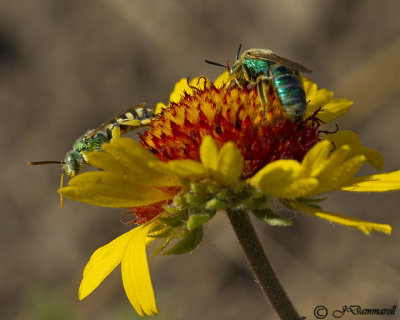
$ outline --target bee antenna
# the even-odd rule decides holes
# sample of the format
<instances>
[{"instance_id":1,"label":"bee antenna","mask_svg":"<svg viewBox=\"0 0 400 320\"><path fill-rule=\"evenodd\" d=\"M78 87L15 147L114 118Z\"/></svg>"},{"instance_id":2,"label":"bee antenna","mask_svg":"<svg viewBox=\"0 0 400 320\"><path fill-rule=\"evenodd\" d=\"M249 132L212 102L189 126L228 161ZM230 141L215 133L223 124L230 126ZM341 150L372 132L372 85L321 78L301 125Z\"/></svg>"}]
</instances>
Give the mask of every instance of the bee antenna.
<instances>
[{"instance_id":1,"label":"bee antenna","mask_svg":"<svg viewBox=\"0 0 400 320\"><path fill-rule=\"evenodd\" d=\"M42 161L38 162L28 162L29 165L39 165L54 164L65 164L65 162L63 161Z\"/></svg>"},{"instance_id":2,"label":"bee antenna","mask_svg":"<svg viewBox=\"0 0 400 320\"><path fill-rule=\"evenodd\" d=\"M64 188L63 187L64 180L65 174L64 170L61 175L60 188ZM60 204L62 210L64 207L64 199L62 193L60 193Z\"/></svg>"},{"instance_id":3,"label":"bee antenna","mask_svg":"<svg viewBox=\"0 0 400 320\"><path fill-rule=\"evenodd\" d=\"M220 63L211 61L206 59L205 61L206 63L218 66L225 68L229 68L228 67L227 65L224 65Z\"/></svg>"},{"instance_id":4,"label":"bee antenna","mask_svg":"<svg viewBox=\"0 0 400 320\"><path fill-rule=\"evenodd\" d=\"M239 44L239 45L236 55L236 60L239 60L240 51L241 51L242 44Z\"/></svg>"}]
</instances>

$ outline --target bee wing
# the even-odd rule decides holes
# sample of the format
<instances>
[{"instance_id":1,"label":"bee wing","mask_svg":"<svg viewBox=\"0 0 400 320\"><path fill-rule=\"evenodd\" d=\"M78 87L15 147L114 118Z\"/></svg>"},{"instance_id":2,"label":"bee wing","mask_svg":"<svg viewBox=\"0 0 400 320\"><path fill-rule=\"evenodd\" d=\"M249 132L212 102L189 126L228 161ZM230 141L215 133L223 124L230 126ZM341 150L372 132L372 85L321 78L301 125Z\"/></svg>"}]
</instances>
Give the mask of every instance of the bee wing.
<instances>
[{"instance_id":1,"label":"bee wing","mask_svg":"<svg viewBox=\"0 0 400 320\"><path fill-rule=\"evenodd\" d=\"M87 139L93 136L97 133L103 131L105 131L108 127L109 126L114 123L120 123L123 125L138 126L142 125L141 124L139 120L121 119L123 116L129 112L133 111L140 108L144 108L145 104L144 102L140 104L130 108L124 112L122 112L118 114L109 120L103 123L98 127L94 129L90 130L90 131L86 136L85 138ZM122 120L117 120L120 119Z\"/></svg>"},{"instance_id":2,"label":"bee wing","mask_svg":"<svg viewBox=\"0 0 400 320\"><path fill-rule=\"evenodd\" d=\"M272 53L259 52L255 52L253 53L248 53L247 55L252 58L262 60L275 62L297 71L308 73L312 72L312 70L311 70L306 67L302 65L285 58L284 58Z\"/></svg>"}]
</instances>

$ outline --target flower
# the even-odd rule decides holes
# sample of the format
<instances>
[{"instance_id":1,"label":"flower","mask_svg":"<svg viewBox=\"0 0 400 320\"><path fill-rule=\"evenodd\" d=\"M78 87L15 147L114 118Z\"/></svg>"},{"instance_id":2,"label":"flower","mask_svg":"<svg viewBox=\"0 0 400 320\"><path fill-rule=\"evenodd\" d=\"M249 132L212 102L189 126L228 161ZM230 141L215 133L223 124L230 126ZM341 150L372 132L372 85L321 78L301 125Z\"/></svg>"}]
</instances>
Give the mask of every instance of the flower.
<instances>
[{"instance_id":1,"label":"flower","mask_svg":"<svg viewBox=\"0 0 400 320\"><path fill-rule=\"evenodd\" d=\"M190 81L183 79L176 84L168 106L158 103L156 110L157 117L146 132L140 136L140 144L128 138L117 138L103 146L103 150L86 154L89 164L102 170L83 173L71 179L68 185L58 190L63 196L100 206L128 208L135 218L130 223L140 225L95 251L85 269L79 292L80 299L86 298L121 262L122 281L128 298L139 315L153 315L158 313L147 263L146 246L155 240L163 240L160 249L165 254L181 254L194 250L203 238L202 225L220 211L251 211L262 221L275 226L287 226L292 224L292 220L277 213L275 207L277 203L292 209L301 211L329 221L358 229L367 234L374 230L391 234L390 225L370 222L326 211L321 208L318 195L333 190L357 192L380 192L400 189L400 171L359 177L353 177L365 161L380 171L385 161L380 153L364 146L354 132L345 130L331 133L320 130L320 124L334 119L348 111L353 102L343 99L333 99L333 93L325 89L318 90L316 84L305 79L304 84L308 103L304 121L293 123L287 119L278 101L272 96L265 116L256 89L225 88L226 72L211 85L204 76Z\"/></svg>"}]
</instances>

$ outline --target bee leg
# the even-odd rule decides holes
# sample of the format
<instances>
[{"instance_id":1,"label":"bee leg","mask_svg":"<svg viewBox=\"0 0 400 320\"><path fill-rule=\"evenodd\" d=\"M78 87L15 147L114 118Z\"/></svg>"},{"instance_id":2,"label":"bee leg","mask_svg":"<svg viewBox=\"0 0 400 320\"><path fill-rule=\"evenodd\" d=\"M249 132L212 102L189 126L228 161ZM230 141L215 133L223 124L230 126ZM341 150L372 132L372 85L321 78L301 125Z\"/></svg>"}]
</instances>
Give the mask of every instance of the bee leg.
<instances>
[{"instance_id":1,"label":"bee leg","mask_svg":"<svg viewBox=\"0 0 400 320\"><path fill-rule=\"evenodd\" d=\"M259 76L257 79L256 83L257 87L257 92L263 106L263 120L265 120L266 112L266 106L268 106L271 102L269 96L270 82L268 78L264 76Z\"/></svg>"},{"instance_id":2,"label":"bee leg","mask_svg":"<svg viewBox=\"0 0 400 320\"><path fill-rule=\"evenodd\" d=\"M63 188L64 184L63 186L65 174L64 170L61 175L60 188ZM60 204L62 210L64 207L64 199L62 194L60 192Z\"/></svg>"},{"instance_id":3,"label":"bee leg","mask_svg":"<svg viewBox=\"0 0 400 320\"><path fill-rule=\"evenodd\" d=\"M233 79L229 81L225 86L225 88L229 88L230 89L234 88L235 86L239 88L239 89L243 89L243 87L237 79Z\"/></svg>"}]
</instances>

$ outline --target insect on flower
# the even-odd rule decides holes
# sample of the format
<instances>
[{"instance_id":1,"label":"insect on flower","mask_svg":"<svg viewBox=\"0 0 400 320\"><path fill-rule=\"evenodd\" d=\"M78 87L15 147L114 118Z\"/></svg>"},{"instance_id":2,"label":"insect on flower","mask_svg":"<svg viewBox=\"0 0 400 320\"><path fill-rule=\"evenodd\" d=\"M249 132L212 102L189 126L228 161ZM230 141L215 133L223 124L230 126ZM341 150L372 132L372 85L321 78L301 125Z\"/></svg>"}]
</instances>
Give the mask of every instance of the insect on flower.
<instances>
[{"instance_id":1,"label":"insect on flower","mask_svg":"<svg viewBox=\"0 0 400 320\"><path fill-rule=\"evenodd\" d=\"M28 164L33 165L62 164L61 187L63 186L64 175L66 174L71 177L73 177L81 171L87 163L87 159L85 152L97 151L101 150L103 144L111 141L111 139L118 137L122 134L149 125L155 116L153 110L144 108L145 102L130 108L126 111L115 116L111 119L105 122L95 129L89 130L75 141L71 150L67 152L64 161L51 161L29 162ZM63 207L63 199L61 196L61 207Z\"/></svg>"},{"instance_id":2,"label":"insect on flower","mask_svg":"<svg viewBox=\"0 0 400 320\"><path fill-rule=\"evenodd\" d=\"M246 87L251 88L255 86L264 108L264 116L266 107L271 103L271 95L278 98L282 107L290 121L295 122L302 121L306 110L307 101L302 81L301 72L313 72L300 64L274 54L271 50L265 49L249 49L239 56L241 47L240 45L236 55L236 60L232 67L207 60L204 60L208 63L227 68L229 72L229 79L226 85L227 88L231 88L236 85L240 88Z\"/></svg>"}]
</instances>

